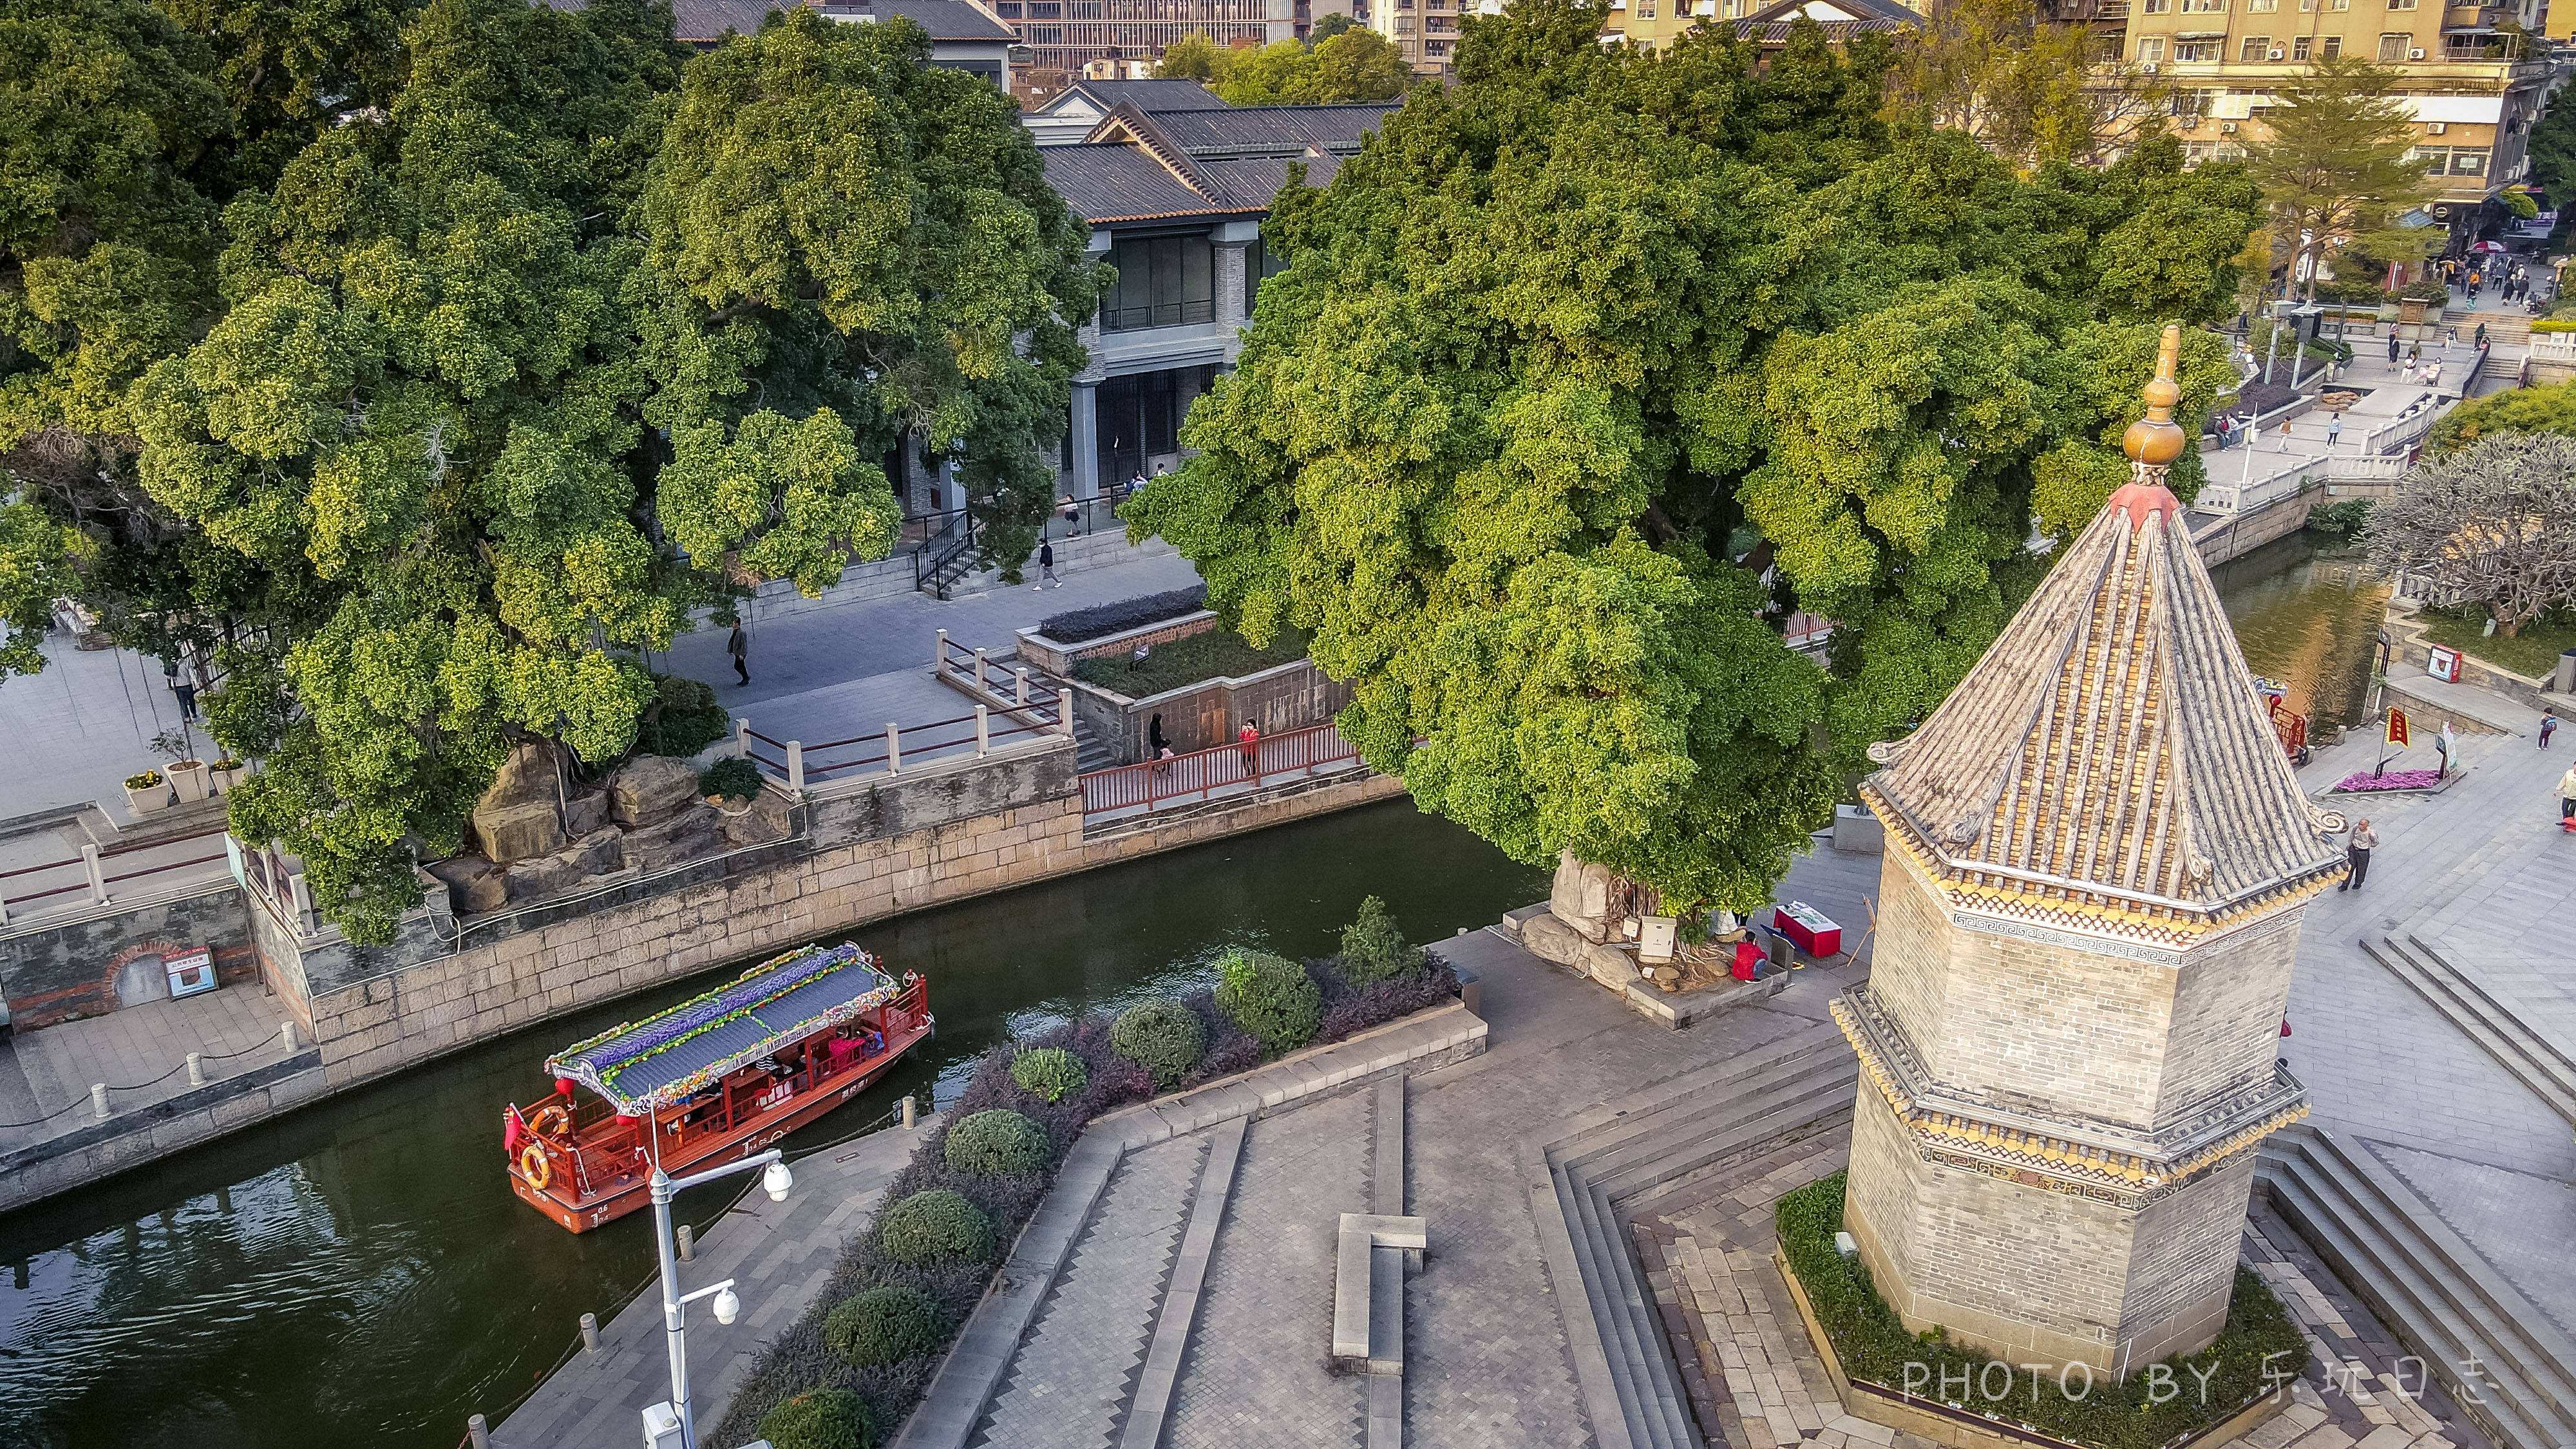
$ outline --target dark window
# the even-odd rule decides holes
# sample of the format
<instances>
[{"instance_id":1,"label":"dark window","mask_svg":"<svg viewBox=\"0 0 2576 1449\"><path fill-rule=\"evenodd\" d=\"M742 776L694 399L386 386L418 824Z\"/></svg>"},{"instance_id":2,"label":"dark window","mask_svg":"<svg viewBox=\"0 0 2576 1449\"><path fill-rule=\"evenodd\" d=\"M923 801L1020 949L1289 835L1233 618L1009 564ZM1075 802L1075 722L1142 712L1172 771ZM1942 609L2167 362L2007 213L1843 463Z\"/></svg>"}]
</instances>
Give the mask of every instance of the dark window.
<instances>
[{"instance_id":1,"label":"dark window","mask_svg":"<svg viewBox=\"0 0 2576 1449\"><path fill-rule=\"evenodd\" d=\"M1263 240L1257 238L1245 248L1245 286L1244 315L1248 324L1255 310L1259 286L1269 278L1287 270L1288 260L1284 254L1269 249Z\"/></svg>"},{"instance_id":2,"label":"dark window","mask_svg":"<svg viewBox=\"0 0 2576 1449\"><path fill-rule=\"evenodd\" d=\"M1102 309L1103 330L1121 331L1213 321L1213 262L1210 238L1201 235L1118 239L1110 259L1119 274L1113 293Z\"/></svg>"},{"instance_id":3,"label":"dark window","mask_svg":"<svg viewBox=\"0 0 2576 1449\"><path fill-rule=\"evenodd\" d=\"M1102 484L1124 483L1147 471L1151 460L1178 452L1178 429L1191 403L1213 386L1214 367L1195 367L1109 378L1100 384L1096 396L1097 457Z\"/></svg>"}]
</instances>

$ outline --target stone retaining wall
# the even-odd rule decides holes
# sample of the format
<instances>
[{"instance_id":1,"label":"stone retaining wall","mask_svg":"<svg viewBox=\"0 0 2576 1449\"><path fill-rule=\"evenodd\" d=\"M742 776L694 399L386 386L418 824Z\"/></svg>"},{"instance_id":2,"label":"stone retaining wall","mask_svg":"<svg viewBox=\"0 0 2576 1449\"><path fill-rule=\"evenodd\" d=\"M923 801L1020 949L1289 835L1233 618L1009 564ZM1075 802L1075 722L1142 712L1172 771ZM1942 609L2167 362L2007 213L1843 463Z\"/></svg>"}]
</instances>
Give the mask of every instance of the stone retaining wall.
<instances>
[{"instance_id":1,"label":"stone retaining wall","mask_svg":"<svg viewBox=\"0 0 2576 1449\"><path fill-rule=\"evenodd\" d=\"M113 900L70 919L17 929L0 941L0 997L7 1001L12 1029L30 1030L97 1015L169 995L160 963L169 955L204 946L211 951L219 983L251 981L259 972L242 891L230 879L165 899L131 903Z\"/></svg>"}]
</instances>

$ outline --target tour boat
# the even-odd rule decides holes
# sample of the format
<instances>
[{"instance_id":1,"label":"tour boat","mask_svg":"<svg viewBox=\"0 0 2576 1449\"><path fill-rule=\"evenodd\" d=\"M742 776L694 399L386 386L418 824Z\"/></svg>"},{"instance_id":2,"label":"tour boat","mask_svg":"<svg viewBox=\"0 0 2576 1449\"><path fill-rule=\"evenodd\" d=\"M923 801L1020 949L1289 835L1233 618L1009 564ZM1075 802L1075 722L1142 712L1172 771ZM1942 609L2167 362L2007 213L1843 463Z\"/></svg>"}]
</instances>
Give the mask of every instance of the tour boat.
<instances>
[{"instance_id":1,"label":"tour boat","mask_svg":"<svg viewBox=\"0 0 2576 1449\"><path fill-rule=\"evenodd\" d=\"M656 1164L673 1176L758 1152L859 1094L935 1028L922 978L908 972L898 982L857 946L803 947L759 964L712 992L567 1048L545 1061L556 1091L531 1107L509 1106L503 1119L510 1180L517 1195L572 1232L582 1232L649 1205L649 1180Z\"/></svg>"}]
</instances>

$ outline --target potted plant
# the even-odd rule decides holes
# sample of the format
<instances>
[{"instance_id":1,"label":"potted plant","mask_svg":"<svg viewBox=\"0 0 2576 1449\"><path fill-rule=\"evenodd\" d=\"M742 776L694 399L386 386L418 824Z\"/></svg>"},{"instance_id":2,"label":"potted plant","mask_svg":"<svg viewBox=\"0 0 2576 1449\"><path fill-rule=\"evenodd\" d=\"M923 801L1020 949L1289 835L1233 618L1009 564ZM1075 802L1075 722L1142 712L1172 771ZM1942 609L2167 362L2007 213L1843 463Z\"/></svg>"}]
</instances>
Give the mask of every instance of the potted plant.
<instances>
[{"instance_id":1,"label":"potted plant","mask_svg":"<svg viewBox=\"0 0 2576 1449\"><path fill-rule=\"evenodd\" d=\"M210 767L213 785L221 792L229 794L235 786L251 772L245 762L228 755L213 762Z\"/></svg>"},{"instance_id":2,"label":"potted plant","mask_svg":"<svg viewBox=\"0 0 2576 1449\"><path fill-rule=\"evenodd\" d=\"M179 802L190 803L206 800L213 794L211 775L205 762L194 755L192 735L183 724L179 729L158 735L152 742L153 749L173 757L164 770Z\"/></svg>"},{"instance_id":3,"label":"potted plant","mask_svg":"<svg viewBox=\"0 0 2576 1449\"><path fill-rule=\"evenodd\" d=\"M130 809L138 815L167 808L171 801L171 789L158 770L147 770L127 778L124 782Z\"/></svg>"}]
</instances>

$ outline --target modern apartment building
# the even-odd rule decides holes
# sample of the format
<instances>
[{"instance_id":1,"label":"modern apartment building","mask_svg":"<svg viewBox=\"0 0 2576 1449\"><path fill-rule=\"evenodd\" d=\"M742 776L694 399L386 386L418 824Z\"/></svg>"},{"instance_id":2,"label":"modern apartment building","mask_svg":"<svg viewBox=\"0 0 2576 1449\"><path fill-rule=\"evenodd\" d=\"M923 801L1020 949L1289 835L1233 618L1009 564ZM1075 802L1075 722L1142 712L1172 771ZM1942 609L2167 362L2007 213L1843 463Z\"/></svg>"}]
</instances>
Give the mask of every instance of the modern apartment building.
<instances>
[{"instance_id":1,"label":"modern apartment building","mask_svg":"<svg viewBox=\"0 0 2576 1449\"><path fill-rule=\"evenodd\" d=\"M2123 55L2182 86L2183 142L2193 159L2221 159L2241 154L2269 136L2267 118L2278 97L2315 60L2358 53L2395 68L2405 75L2403 101L2418 134L2416 153L2442 184L2430 210L2434 220L2464 234L2502 215L2494 195L2528 173L2527 138L2560 69L2511 30L2538 31L2546 0L2514 0L2501 4L2444 4L2442 0L2097 0L2093 25L2107 37L2117 36Z\"/></svg>"},{"instance_id":2,"label":"modern apartment building","mask_svg":"<svg viewBox=\"0 0 2576 1449\"><path fill-rule=\"evenodd\" d=\"M1501 14L1502 0L1371 0L1362 22L1395 44L1418 75L1435 76L1447 74L1453 66L1460 19L1471 14Z\"/></svg>"},{"instance_id":3,"label":"modern apartment building","mask_svg":"<svg viewBox=\"0 0 2576 1449\"><path fill-rule=\"evenodd\" d=\"M1790 26L1799 18L1814 20L1836 43L1866 31L1892 31L1921 22L1918 12L1895 0L1610 0L1610 15L1604 30L1604 40L1623 40L1649 50L1661 50L1697 26L1733 23L1739 36L1770 50L1785 43Z\"/></svg>"}]
</instances>

